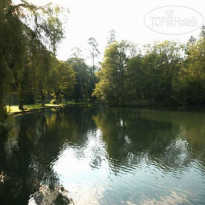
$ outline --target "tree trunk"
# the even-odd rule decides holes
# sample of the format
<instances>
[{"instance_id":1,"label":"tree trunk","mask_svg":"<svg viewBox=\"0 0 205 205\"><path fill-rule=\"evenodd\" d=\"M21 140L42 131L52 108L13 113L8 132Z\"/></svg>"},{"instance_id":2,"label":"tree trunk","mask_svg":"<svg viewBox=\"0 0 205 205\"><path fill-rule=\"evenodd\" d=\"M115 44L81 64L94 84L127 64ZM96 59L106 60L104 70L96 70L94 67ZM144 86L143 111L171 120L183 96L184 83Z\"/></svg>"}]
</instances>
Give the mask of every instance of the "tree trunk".
<instances>
[{"instance_id":1,"label":"tree trunk","mask_svg":"<svg viewBox=\"0 0 205 205\"><path fill-rule=\"evenodd\" d=\"M18 97L19 105L19 109L21 110L25 109L23 107L23 96L22 92L21 85L20 83L17 83L18 89Z\"/></svg>"},{"instance_id":2,"label":"tree trunk","mask_svg":"<svg viewBox=\"0 0 205 205\"><path fill-rule=\"evenodd\" d=\"M43 93L41 97L42 97L42 105L44 108L45 104L45 97Z\"/></svg>"},{"instance_id":3,"label":"tree trunk","mask_svg":"<svg viewBox=\"0 0 205 205\"><path fill-rule=\"evenodd\" d=\"M42 106L45 106L45 94L44 93L42 80L40 84L41 90L41 94L42 102Z\"/></svg>"},{"instance_id":4,"label":"tree trunk","mask_svg":"<svg viewBox=\"0 0 205 205\"><path fill-rule=\"evenodd\" d=\"M5 94L4 89L4 82L2 78L1 77L0 75L1 85L2 87L0 89L0 121L2 121L3 123L6 113L5 107L4 94Z\"/></svg>"},{"instance_id":5,"label":"tree trunk","mask_svg":"<svg viewBox=\"0 0 205 205\"><path fill-rule=\"evenodd\" d=\"M21 110L25 109L23 108L24 106L23 105L23 101L21 99L19 102L19 109Z\"/></svg>"},{"instance_id":6,"label":"tree trunk","mask_svg":"<svg viewBox=\"0 0 205 205\"><path fill-rule=\"evenodd\" d=\"M3 97L0 96L0 122L3 122L5 120L6 116L6 111L4 102Z\"/></svg>"},{"instance_id":7,"label":"tree trunk","mask_svg":"<svg viewBox=\"0 0 205 205\"><path fill-rule=\"evenodd\" d=\"M81 93L83 101L85 100L83 87L82 84L81 77L80 80Z\"/></svg>"}]
</instances>

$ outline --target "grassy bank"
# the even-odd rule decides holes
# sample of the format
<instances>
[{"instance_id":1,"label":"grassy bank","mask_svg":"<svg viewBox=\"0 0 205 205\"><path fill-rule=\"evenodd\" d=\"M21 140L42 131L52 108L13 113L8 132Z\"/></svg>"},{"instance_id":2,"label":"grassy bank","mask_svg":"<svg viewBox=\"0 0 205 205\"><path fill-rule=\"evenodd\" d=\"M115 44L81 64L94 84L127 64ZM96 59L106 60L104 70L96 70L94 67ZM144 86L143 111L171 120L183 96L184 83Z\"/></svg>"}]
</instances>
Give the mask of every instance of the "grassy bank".
<instances>
[{"instance_id":1,"label":"grassy bank","mask_svg":"<svg viewBox=\"0 0 205 205\"><path fill-rule=\"evenodd\" d=\"M10 114L16 114L28 112L35 111L43 109L56 108L65 106L65 104L58 104L60 105L52 104L45 104L45 106L41 106L43 105L40 103L36 103L38 104L24 105L24 110L20 110L18 105L7 106L7 112Z\"/></svg>"},{"instance_id":2,"label":"grassy bank","mask_svg":"<svg viewBox=\"0 0 205 205\"><path fill-rule=\"evenodd\" d=\"M7 112L10 114L18 114L34 111L42 110L44 109L59 108L69 105L87 105L94 104L96 103L85 102L81 102L77 103L70 101L67 103L65 103L65 102L58 105L56 104L45 104L45 106L41 106L43 105L40 103L32 104L28 105L24 105L24 110L20 110L18 105L7 106Z\"/></svg>"}]
</instances>

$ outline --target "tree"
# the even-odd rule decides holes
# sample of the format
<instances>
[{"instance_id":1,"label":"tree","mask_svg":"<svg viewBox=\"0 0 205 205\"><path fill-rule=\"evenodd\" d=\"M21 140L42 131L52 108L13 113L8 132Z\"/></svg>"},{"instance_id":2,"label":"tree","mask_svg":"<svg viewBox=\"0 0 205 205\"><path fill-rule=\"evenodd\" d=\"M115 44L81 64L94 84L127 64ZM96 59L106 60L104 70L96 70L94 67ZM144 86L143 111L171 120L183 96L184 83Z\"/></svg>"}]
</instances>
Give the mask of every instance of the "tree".
<instances>
[{"instance_id":1,"label":"tree","mask_svg":"<svg viewBox=\"0 0 205 205\"><path fill-rule=\"evenodd\" d=\"M179 78L179 74L183 64L184 52L185 50L183 45L173 42L166 41L161 43L156 43L152 46L150 45L146 45L144 55L138 53L135 57L136 50L136 46L126 41L123 41L119 43L116 42L108 46L105 52L104 59L101 70L97 74L100 81L96 85L93 95L99 99L113 105L123 105L132 104L136 105L145 104L173 104L178 102L178 87L180 87Z\"/></svg>"},{"instance_id":2,"label":"tree","mask_svg":"<svg viewBox=\"0 0 205 205\"><path fill-rule=\"evenodd\" d=\"M144 87L144 82L145 78L143 66L143 59L141 55L139 53L139 55L128 60L127 72L126 77L126 82L127 98L131 101L136 101L141 99L143 95Z\"/></svg>"},{"instance_id":3,"label":"tree","mask_svg":"<svg viewBox=\"0 0 205 205\"><path fill-rule=\"evenodd\" d=\"M99 56L100 53L98 49L98 43L97 43L95 38L93 37L92 37L88 39L88 42L91 47L90 52L90 57L91 55L93 65L91 66L93 66L92 69L92 74L94 77L95 69L96 71L95 64L95 58Z\"/></svg>"},{"instance_id":4,"label":"tree","mask_svg":"<svg viewBox=\"0 0 205 205\"><path fill-rule=\"evenodd\" d=\"M38 7L24 0L20 0L20 4L15 4L10 0L2 0L0 3L0 16L1 20L0 25L0 59L1 71L0 84L1 88L0 95L0 118L5 118L6 109L5 108L6 103L5 99L7 90L14 87L18 94L19 100L19 108L23 109L24 98L27 91L25 89L24 83L26 83L26 74L33 72L32 77L34 85L38 84L36 76L37 70L40 65L41 60L36 65L33 60L38 59L39 55L38 50L48 50L56 52L56 47L63 37L62 24L59 19L59 13L63 11L58 7L54 7L51 3L43 7ZM32 87L36 89L36 86Z\"/></svg>"},{"instance_id":5,"label":"tree","mask_svg":"<svg viewBox=\"0 0 205 205\"><path fill-rule=\"evenodd\" d=\"M48 87L48 81L49 77L54 69L54 67L56 63L56 59L53 53L48 51L45 49L41 51L41 56L40 60L41 60L40 66L37 74L38 84L38 93L41 98L42 104L42 106L45 106L45 98L49 88Z\"/></svg>"},{"instance_id":6,"label":"tree","mask_svg":"<svg viewBox=\"0 0 205 205\"><path fill-rule=\"evenodd\" d=\"M190 104L197 104L204 103L205 101L205 49L205 37L201 36L199 39L192 42L188 42L187 45L187 50L186 54L187 56L185 61L184 66L180 74L181 85L183 85L182 89L183 89L185 96L186 102Z\"/></svg>"},{"instance_id":7,"label":"tree","mask_svg":"<svg viewBox=\"0 0 205 205\"><path fill-rule=\"evenodd\" d=\"M114 30L113 29L109 32L108 45L110 45L116 41L116 34Z\"/></svg>"},{"instance_id":8,"label":"tree","mask_svg":"<svg viewBox=\"0 0 205 205\"><path fill-rule=\"evenodd\" d=\"M92 83L92 77L89 66L86 64L84 58L83 60L81 53L83 52L78 48L77 47L74 51L73 56L74 57L69 58L67 61L72 67L74 70L76 77L76 82L74 90L73 97L76 102L80 101L84 101L91 98L91 93L92 93L91 89Z\"/></svg>"},{"instance_id":9,"label":"tree","mask_svg":"<svg viewBox=\"0 0 205 205\"><path fill-rule=\"evenodd\" d=\"M124 104L126 100L125 95L124 83L125 79L125 73L127 65L127 58L126 53L127 45L125 41L119 42L121 43L116 42L108 46L105 51L104 58L101 69L97 74L97 76L99 79L99 83L97 83L93 95L102 100L110 104L117 105L119 105Z\"/></svg>"},{"instance_id":10,"label":"tree","mask_svg":"<svg viewBox=\"0 0 205 205\"><path fill-rule=\"evenodd\" d=\"M69 92L72 93L74 87L75 81L75 74L72 67L66 62L59 62L57 67L56 68L52 73L49 84L50 86L50 90L52 94L55 98L56 100L56 102L58 105L62 97L64 97L65 92Z\"/></svg>"}]
</instances>

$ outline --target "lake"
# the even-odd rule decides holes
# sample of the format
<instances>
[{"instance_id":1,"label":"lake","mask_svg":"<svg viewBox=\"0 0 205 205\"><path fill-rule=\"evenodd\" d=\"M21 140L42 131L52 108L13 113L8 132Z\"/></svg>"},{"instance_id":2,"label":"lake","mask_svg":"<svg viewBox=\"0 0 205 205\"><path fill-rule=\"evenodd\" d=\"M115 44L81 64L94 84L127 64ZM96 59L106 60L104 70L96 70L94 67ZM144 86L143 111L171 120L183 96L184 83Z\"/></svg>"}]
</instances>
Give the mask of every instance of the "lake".
<instances>
[{"instance_id":1,"label":"lake","mask_svg":"<svg viewBox=\"0 0 205 205\"><path fill-rule=\"evenodd\" d=\"M200 109L186 111L182 110L169 110L122 108L112 108L100 106L71 106L58 110L49 110L17 116L7 122L5 127L0 129L0 204L5 205L66 204L70 197L76 205L117 205L124 204L129 205L160 204L205 204L205 111ZM58 199L59 194L63 197Z\"/></svg>"}]
</instances>

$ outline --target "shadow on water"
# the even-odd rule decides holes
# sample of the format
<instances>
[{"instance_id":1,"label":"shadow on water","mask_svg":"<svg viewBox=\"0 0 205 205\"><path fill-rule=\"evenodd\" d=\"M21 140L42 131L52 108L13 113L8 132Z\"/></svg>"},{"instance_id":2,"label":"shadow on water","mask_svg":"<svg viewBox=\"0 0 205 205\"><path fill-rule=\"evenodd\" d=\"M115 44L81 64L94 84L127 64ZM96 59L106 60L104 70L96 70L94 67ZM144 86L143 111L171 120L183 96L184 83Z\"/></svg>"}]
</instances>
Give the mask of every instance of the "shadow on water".
<instances>
[{"instance_id":1,"label":"shadow on water","mask_svg":"<svg viewBox=\"0 0 205 205\"><path fill-rule=\"evenodd\" d=\"M205 122L205 113L195 113L166 111L150 110L121 109L109 109L94 116L93 118L97 126L102 130L103 136L103 140L106 142L109 155L110 158L121 164L126 166L127 159L126 157L129 152L139 156L143 153L147 155L148 159L153 161L157 160L156 163L162 163L162 167L168 170L172 168L176 169L186 167L189 162L194 159L198 159L203 165L205 162L205 130L204 126ZM180 158L178 163L176 159L183 153L183 162ZM125 162L122 161L124 155ZM186 153L189 156L185 157Z\"/></svg>"},{"instance_id":2,"label":"shadow on water","mask_svg":"<svg viewBox=\"0 0 205 205\"><path fill-rule=\"evenodd\" d=\"M69 194L64 185L66 179L71 183L66 177L80 178L81 175L91 181L95 179L96 186L103 188L103 194L92 204L123 204L168 203L170 199L176 204L202 204L204 198L205 180L205 113L199 111L187 112L159 110L151 110L127 108L81 107L75 106L56 111L46 111L18 116L11 120L8 125L0 130L0 205L11 204L15 205L34 204L67 204L72 203ZM61 160L70 169L77 169L74 162L82 161L82 169L72 175L66 174L62 179L55 167ZM181 194L180 201L175 194L176 189L182 189L191 195ZM191 188L188 184L193 181L188 177L195 177L195 183ZM70 186L78 186L78 179ZM66 153L74 153L72 159ZM77 204L81 204L80 200L73 199ZM70 189L71 197L76 197ZM77 188L79 196L83 194ZM198 185L198 190L193 193ZM121 193L126 190L124 194Z\"/></svg>"},{"instance_id":3,"label":"shadow on water","mask_svg":"<svg viewBox=\"0 0 205 205\"><path fill-rule=\"evenodd\" d=\"M64 196L65 192L64 188L60 185L58 177L52 168L52 162L58 157L59 153L62 149L65 140L58 133L61 127L65 126L60 112L52 114L48 112L48 113L29 114L13 119L8 128L2 128L1 132L0 141L0 204L23 204L27 204L31 197L35 198L37 204L50 204L54 202L58 205L58 200L67 202L71 200ZM64 131L62 128L62 134ZM59 199L60 196L63 199Z\"/></svg>"}]
</instances>

